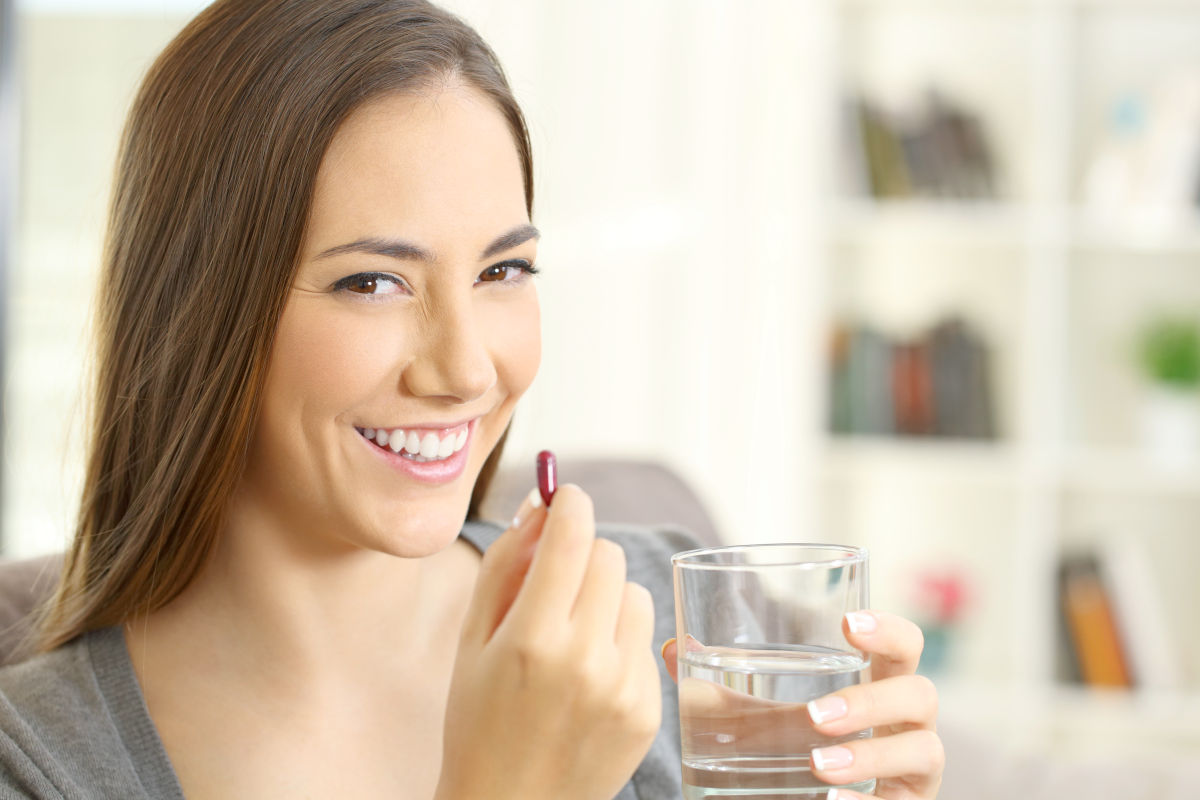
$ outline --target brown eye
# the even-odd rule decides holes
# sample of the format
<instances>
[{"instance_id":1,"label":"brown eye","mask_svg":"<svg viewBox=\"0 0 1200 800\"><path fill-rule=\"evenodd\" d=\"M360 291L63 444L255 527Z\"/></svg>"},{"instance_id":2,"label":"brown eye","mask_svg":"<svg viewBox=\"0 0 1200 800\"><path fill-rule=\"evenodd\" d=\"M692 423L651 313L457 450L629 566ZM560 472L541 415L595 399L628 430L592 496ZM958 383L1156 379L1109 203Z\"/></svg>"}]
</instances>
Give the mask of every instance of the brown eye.
<instances>
[{"instance_id":1,"label":"brown eye","mask_svg":"<svg viewBox=\"0 0 1200 800\"><path fill-rule=\"evenodd\" d=\"M348 276L337 281L332 288L336 292L350 292L371 299L381 299L391 295L398 295L405 292L403 280L395 276L385 273L364 272Z\"/></svg>"},{"instance_id":2,"label":"brown eye","mask_svg":"<svg viewBox=\"0 0 1200 800\"><path fill-rule=\"evenodd\" d=\"M486 281L503 281L507 275L509 267L502 264L490 267L481 274L481 280Z\"/></svg>"},{"instance_id":3,"label":"brown eye","mask_svg":"<svg viewBox=\"0 0 1200 800\"><path fill-rule=\"evenodd\" d=\"M512 284L520 283L527 276L536 274L540 271L527 261L520 259L515 259L498 263L487 268L479 274L478 282L506 282Z\"/></svg>"}]
</instances>

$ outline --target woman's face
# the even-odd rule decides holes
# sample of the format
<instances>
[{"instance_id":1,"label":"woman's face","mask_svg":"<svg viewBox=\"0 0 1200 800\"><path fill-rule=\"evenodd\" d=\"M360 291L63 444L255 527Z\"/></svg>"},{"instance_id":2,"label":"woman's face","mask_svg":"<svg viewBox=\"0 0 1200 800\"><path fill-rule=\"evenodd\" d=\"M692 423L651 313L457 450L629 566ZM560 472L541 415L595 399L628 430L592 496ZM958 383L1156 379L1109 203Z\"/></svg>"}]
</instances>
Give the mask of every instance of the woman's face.
<instances>
[{"instance_id":1,"label":"woman's face","mask_svg":"<svg viewBox=\"0 0 1200 800\"><path fill-rule=\"evenodd\" d=\"M512 134L494 103L474 89L453 85L418 94L392 95L358 109L337 132L320 167L299 270L278 329L242 494L253 507L306 536L416 558L440 551L458 535L480 468L504 431L516 403L534 379L540 360L540 320L537 294L529 267L535 263L537 233L528 223L521 165Z\"/></svg>"}]
</instances>

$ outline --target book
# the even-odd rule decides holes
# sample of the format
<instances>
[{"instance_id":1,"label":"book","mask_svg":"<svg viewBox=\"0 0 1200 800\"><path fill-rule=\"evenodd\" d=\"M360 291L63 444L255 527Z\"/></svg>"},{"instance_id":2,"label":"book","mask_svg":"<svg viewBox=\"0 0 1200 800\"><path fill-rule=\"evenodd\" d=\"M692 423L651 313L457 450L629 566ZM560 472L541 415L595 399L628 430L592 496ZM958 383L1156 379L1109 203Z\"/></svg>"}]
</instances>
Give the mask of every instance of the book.
<instances>
[{"instance_id":1,"label":"book","mask_svg":"<svg viewBox=\"0 0 1200 800\"><path fill-rule=\"evenodd\" d=\"M908 169L900 140L894 128L879 109L863 99L858 99L859 129L872 195L877 198L905 197L912 193Z\"/></svg>"},{"instance_id":2,"label":"book","mask_svg":"<svg viewBox=\"0 0 1200 800\"><path fill-rule=\"evenodd\" d=\"M1095 553L1083 552L1064 556L1059 567L1060 598L1069 638L1084 683L1090 686L1127 688L1133 685L1125 654L1125 650L1112 608L1108 593L1101 578L1099 559Z\"/></svg>"},{"instance_id":3,"label":"book","mask_svg":"<svg viewBox=\"0 0 1200 800\"><path fill-rule=\"evenodd\" d=\"M831 332L829 342L829 403L828 407L830 431L836 434L845 434L852 433L851 387L849 377L849 343L851 332L847 326L841 323L836 323Z\"/></svg>"},{"instance_id":4,"label":"book","mask_svg":"<svg viewBox=\"0 0 1200 800\"><path fill-rule=\"evenodd\" d=\"M891 434L894 429L894 416L892 390L890 381L892 345L881 333L867 326L859 326L851 332L848 346L847 389L849 396L849 426L851 432L870 434Z\"/></svg>"},{"instance_id":5,"label":"book","mask_svg":"<svg viewBox=\"0 0 1200 800\"><path fill-rule=\"evenodd\" d=\"M898 433L909 435L930 435L934 429L935 409L933 403L928 343L922 340L897 344L894 349L892 381L895 413L895 428Z\"/></svg>"},{"instance_id":6,"label":"book","mask_svg":"<svg viewBox=\"0 0 1200 800\"><path fill-rule=\"evenodd\" d=\"M992 439L997 434L992 395L990 355L986 345L962 318L952 317L936 325L929 335L929 352L932 405L936 412L932 432L937 435L947 437Z\"/></svg>"},{"instance_id":7,"label":"book","mask_svg":"<svg viewBox=\"0 0 1200 800\"><path fill-rule=\"evenodd\" d=\"M1182 657L1168 628L1165 603L1157 584L1147 548L1135 535L1101 537L1097 549L1101 580L1108 591L1116 625L1126 646L1125 653L1132 681L1139 688L1169 690L1182 688L1184 681L1181 668Z\"/></svg>"}]
</instances>

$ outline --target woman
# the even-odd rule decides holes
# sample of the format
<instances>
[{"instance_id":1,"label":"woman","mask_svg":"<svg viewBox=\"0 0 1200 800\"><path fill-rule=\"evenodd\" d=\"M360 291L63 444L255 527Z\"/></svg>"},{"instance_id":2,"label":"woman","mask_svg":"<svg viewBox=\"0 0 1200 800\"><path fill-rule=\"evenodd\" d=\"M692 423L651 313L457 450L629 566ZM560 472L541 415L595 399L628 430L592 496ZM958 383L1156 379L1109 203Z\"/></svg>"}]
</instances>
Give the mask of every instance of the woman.
<instances>
[{"instance_id":1,"label":"woman","mask_svg":"<svg viewBox=\"0 0 1200 800\"><path fill-rule=\"evenodd\" d=\"M149 72L131 111L120 155L101 287L94 415L80 520L57 594L41 622L43 654L0 674L0 788L28 797L324 797L657 800L679 795L678 736L670 641L659 664L655 648L672 630L668 554L690 546L685 536L668 532L596 536L590 501L580 488L563 485L547 510L532 492L507 531L477 519L514 407L535 376L540 356L531 155L524 121L493 55L473 31L451 15L418 0L219 0L180 33ZM875 726L878 738L853 744L854 765L818 773L833 783L880 775L880 798L933 797L942 772L933 694L912 672L922 644L916 626L881 612L875 631L850 635L876 657L878 682L827 698L827 731Z\"/></svg>"}]
</instances>

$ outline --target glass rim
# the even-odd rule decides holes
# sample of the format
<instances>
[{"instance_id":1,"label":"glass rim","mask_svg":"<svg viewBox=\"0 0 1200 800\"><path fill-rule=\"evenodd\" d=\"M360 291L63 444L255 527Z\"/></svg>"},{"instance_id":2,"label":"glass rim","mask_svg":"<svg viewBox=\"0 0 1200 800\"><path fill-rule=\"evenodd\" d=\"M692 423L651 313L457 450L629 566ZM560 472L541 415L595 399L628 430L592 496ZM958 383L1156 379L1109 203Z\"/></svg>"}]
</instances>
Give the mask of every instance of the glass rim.
<instances>
[{"instance_id":1,"label":"glass rim","mask_svg":"<svg viewBox=\"0 0 1200 800\"><path fill-rule=\"evenodd\" d=\"M814 570L819 569L832 569L849 565L867 563L869 555L868 549L860 546L826 543L766 543L762 544L740 544L698 548L673 554L671 558L672 566L689 569L714 570L751 570L785 568ZM847 555L823 560L804 560L792 559L763 563L720 563L706 562L698 559L715 554L751 550L759 551L779 549L840 551Z\"/></svg>"}]
</instances>

